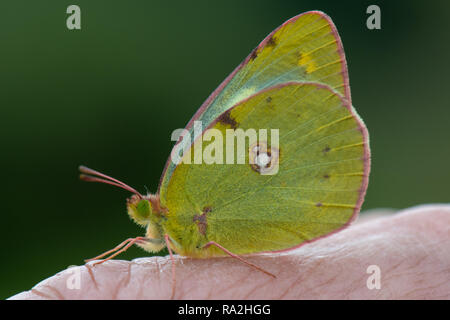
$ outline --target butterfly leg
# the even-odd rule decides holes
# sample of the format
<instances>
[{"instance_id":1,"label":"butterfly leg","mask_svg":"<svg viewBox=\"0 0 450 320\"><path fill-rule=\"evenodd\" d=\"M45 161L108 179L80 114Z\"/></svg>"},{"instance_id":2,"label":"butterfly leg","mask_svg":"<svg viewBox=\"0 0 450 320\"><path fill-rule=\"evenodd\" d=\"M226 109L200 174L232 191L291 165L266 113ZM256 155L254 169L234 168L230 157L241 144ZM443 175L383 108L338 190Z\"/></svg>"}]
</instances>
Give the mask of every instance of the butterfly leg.
<instances>
[{"instance_id":1,"label":"butterfly leg","mask_svg":"<svg viewBox=\"0 0 450 320\"><path fill-rule=\"evenodd\" d=\"M85 260L85 262L88 262L99 259L109 254L114 253L112 255L105 259L103 259L93 264L94 265L100 264L113 258L121 253L125 251L134 244L140 242L144 242L148 239L144 237L138 237L134 238L130 238L124 241L118 245L114 248L105 252L102 254L93 258Z\"/></svg>"},{"instance_id":2,"label":"butterfly leg","mask_svg":"<svg viewBox=\"0 0 450 320\"><path fill-rule=\"evenodd\" d=\"M164 237L166 244L167 248L169 252L170 257L172 266L172 290L171 299L174 299L175 294L176 282L176 275L175 264L172 251L170 247L170 239L168 235L166 234Z\"/></svg>"},{"instance_id":3,"label":"butterfly leg","mask_svg":"<svg viewBox=\"0 0 450 320\"><path fill-rule=\"evenodd\" d=\"M222 246L217 243L213 241L211 241L206 244L202 247L205 249L212 245L213 245L225 252L227 254L234 258L239 260L244 263L268 275L274 278L276 278L277 277L273 274L250 262L235 254L231 252Z\"/></svg>"}]
</instances>

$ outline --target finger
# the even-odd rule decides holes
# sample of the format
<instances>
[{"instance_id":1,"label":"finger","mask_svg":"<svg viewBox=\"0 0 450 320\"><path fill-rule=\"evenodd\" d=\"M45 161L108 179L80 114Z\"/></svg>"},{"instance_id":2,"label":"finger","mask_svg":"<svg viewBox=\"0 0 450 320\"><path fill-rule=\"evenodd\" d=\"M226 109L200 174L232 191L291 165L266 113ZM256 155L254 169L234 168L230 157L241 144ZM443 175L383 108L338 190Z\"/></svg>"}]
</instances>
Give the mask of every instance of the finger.
<instances>
[{"instance_id":1,"label":"finger","mask_svg":"<svg viewBox=\"0 0 450 320\"><path fill-rule=\"evenodd\" d=\"M376 208L378 209L374 209L366 210L360 214L355 222L356 223L364 223L375 219L393 215L393 214L397 213L398 210L391 208Z\"/></svg>"},{"instance_id":2,"label":"finger","mask_svg":"<svg viewBox=\"0 0 450 320\"><path fill-rule=\"evenodd\" d=\"M177 276L176 298L193 299L382 299L450 299L450 205L429 205L408 209L393 215L354 225L333 235L284 253L258 255L246 257L249 261L277 275L276 280L229 258L203 259L193 259L176 256ZM121 261L110 261L96 267L80 266L81 280L79 289L68 289L67 282L72 273L66 270L42 282L29 291L16 295L12 299L168 299L171 293L171 271L169 258L154 257L138 259L131 262ZM368 281L373 274L366 272L371 265L379 268L380 288L369 288Z\"/></svg>"}]
</instances>

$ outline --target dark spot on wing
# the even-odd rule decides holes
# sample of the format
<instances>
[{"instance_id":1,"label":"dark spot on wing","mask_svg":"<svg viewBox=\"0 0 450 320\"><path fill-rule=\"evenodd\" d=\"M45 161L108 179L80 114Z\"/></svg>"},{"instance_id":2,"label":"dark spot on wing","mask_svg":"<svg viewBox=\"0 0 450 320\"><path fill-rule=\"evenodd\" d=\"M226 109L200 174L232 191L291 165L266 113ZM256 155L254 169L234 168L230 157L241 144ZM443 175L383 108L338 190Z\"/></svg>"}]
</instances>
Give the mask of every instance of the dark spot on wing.
<instances>
[{"instance_id":1,"label":"dark spot on wing","mask_svg":"<svg viewBox=\"0 0 450 320\"><path fill-rule=\"evenodd\" d=\"M266 46L267 45L269 47L274 47L277 45L277 41L276 40L272 35L267 42Z\"/></svg>"},{"instance_id":2,"label":"dark spot on wing","mask_svg":"<svg viewBox=\"0 0 450 320\"><path fill-rule=\"evenodd\" d=\"M329 146L327 146L322 150L324 154L325 153L326 153L330 151L331 150Z\"/></svg>"},{"instance_id":3,"label":"dark spot on wing","mask_svg":"<svg viewBox=\"0 0 450 320\"><path fill-rule=\"evenodd\" d=\"M251 61L253 61L257 58L258 54L258 48L255 48L252 52L250 58Z\"/></svg>"},{"instance_id":4,"label":"dark spot on wing","mask_svg":"<svg viewBox=\"0 0 450 320\"><path fill-rule=\"evenodd\" d=\"M259 165L255 164L250 164L251 169L256 172L259 173L261 172L261 167Z\"/></svg>"},{"instance_id":5,"label":"dark spot on wing","mask_svg":"<svg viewBox=\"0 0 450 320\"><path fill-rule=\"evenodd\" d=\"M316 207L322 207L322 203L320 202L319 201L316 205Z\"/></svg>"},{"instance_id":6,"label":"dark spot on wing","mask_svg":"<svg viewBox=\"0 0 450 320\"><path fill-rule=\"evenodd\" d=\"M231 116L230 113L231 113L231 109L230 109L225 112L218 118L218 122L225 124L230 126L231 128L236 129L238 124Z\"/></svg>"},{"instance_id":7,"label":"dark spot on wing","mask_svg":"<svg viewBox=\"0 0 450 320\"><path fill-rule=\"evenodd\" d=\"M205 207L204 206L203 213L200 215L195 215L193 218L193 222L196 222L199 230L200 234L204 235L206 234L207 224L207 213L211 212L212 210L213 209L209 206Z\"/></svg>"},{"instance_id":8,"label":"dark spot on wing","mask_svg":"<svg viewBox=\"0 0 450 320\"><path fill-rule=\"evenodd\" d=\"M266 98L266 102L269 103L273 100L272 99L270 96Z\"/></svg>"},{"instance_id":9,"label":"dark spot on wing","mask_svg":"<svg viewBox=\"0 0 450 320\"><path fill-rule=\"evenodd\" d=\"M330 178L331 177L327 174L326 174L322 177L326 179Z\"/></svg>"},{"instance_id":10,"label":"dark spot on wing","mask_svg":"<svg viewBox=\"0 0 450 320\"><path fill-rule=\"evenodd\" d=\"M212 211L212 207L210 206L205 206L203 209L203 213L205 214L211 212Z\"/></svg>"}]
</instances>

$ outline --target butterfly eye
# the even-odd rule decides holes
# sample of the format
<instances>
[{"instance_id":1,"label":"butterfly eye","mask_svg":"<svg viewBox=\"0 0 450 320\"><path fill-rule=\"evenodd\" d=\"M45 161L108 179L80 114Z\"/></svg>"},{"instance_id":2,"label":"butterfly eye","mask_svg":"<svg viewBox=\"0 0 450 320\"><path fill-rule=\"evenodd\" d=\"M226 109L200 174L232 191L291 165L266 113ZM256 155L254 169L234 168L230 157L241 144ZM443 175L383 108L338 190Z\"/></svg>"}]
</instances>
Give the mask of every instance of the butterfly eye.
<instances>
[{"instance_id":1,"label":"butterfly eye","mask_svg":"<svg viewBox=\"0 0 450 320\"><path fill-rule=\"evenodd\" d=\"M127 211L131 219L135 221L138 224L144 226L148 225L150 217L153 212L151 202L147 199L142 199L136 195L132 195L127 201Z\"/></svg>"}]
</instances>

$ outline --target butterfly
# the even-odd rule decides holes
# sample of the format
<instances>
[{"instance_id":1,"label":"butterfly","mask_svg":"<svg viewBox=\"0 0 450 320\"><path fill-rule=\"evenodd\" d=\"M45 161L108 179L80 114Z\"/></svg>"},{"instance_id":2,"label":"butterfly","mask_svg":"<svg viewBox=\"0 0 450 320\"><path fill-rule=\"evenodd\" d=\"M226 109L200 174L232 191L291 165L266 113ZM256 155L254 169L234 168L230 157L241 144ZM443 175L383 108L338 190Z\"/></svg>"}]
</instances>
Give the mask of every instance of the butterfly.
<instances>
[{"instance_id":1,"label":"butterfly","mask_svg":"<svg viewBox=\"0 0 450 320\"><path fill-rule=\"evenodd\" d=\"M144 236L127 239L115 248L93 259L99 259L111 255L97 264L111 259L134 244L150 252L158 252L167 246L172 260L173 294L175 286L175 265L173 261L173 252L189 257L202 258L230 255L271 276L276 276L246 260L241 256L258 253L286 251L339 231L349 225L356 217L362 205L367 187L370 168L370 153L368 131L352 105L346 60L340 37L331 19L320 11L310 11L291 18L267 36L206 100L189 122L176 144L166 164L156 193L143 195L123 182L81 165L81 180L107 183L127 190L134 194L127 200L128 215L138 224L147 229ZM260 137L244 152L242 164L196 161L197 147L205 151L213 142L207 135L213 131L216 143L218 134L225 136L231 130L245 132L254 128L276 130L278 137ZM237 157L238 150L218 147L210 154L214 157L225 150ZM194 136L194 141L184 139Z\"/></svg>"}]
</instances>

